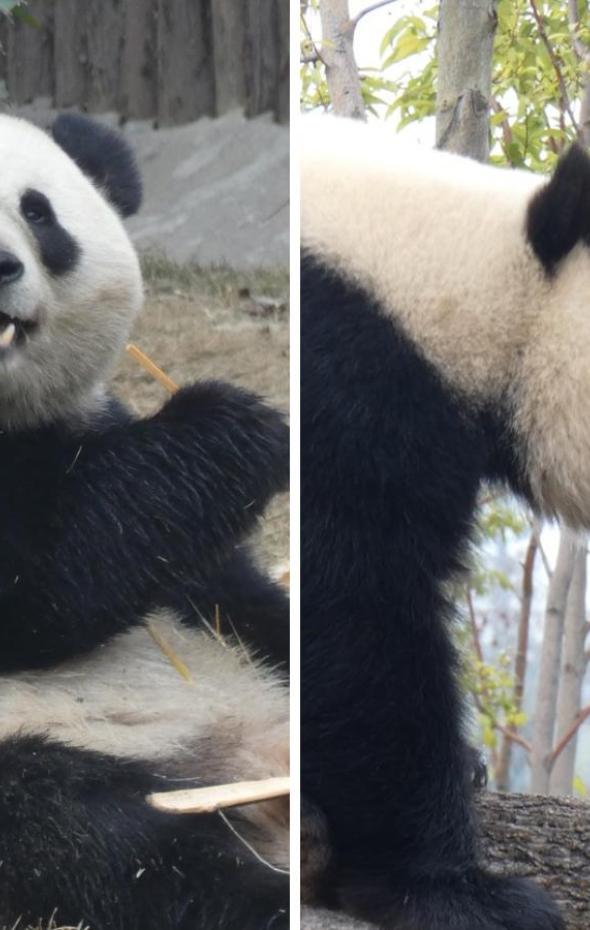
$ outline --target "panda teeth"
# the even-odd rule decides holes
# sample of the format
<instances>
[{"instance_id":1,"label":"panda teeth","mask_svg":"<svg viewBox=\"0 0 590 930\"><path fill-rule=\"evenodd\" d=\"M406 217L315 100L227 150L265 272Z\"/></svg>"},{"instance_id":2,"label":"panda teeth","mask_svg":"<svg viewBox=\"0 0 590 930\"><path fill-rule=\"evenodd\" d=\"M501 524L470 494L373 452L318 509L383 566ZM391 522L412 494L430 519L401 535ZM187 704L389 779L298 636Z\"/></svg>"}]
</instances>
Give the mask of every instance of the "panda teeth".
<instances>
[{"instance_id":1,"label":"panda teeth","mask_svg":"<svg viewBox=\"0 0 590 930\"><path fill-rule=\"evenodd\" d=\"M12 343L14 339L16 332L16 328L15 324L11 321L4 329L0 334L0 348L5 349L9 347Z\"/></svg>"}]
</instances>

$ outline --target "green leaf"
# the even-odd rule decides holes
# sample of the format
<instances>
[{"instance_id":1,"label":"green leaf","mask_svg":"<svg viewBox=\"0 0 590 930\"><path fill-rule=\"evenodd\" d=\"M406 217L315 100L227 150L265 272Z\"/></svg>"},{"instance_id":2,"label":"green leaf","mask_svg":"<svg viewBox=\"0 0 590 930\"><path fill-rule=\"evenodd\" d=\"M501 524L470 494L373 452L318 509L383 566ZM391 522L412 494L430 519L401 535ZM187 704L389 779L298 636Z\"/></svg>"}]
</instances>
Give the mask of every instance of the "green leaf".
<instances>
[{"instance_id":1,"label":"green leaf","mask_svg":"<svg viewBox=\"0 0 590 930\"><path fill-rule=\"evenodd\" d=\"M383 69L388 68L393 64L399 62L424 50L429 44L431 40L427 37L421 37L408 32L401 36L397 43L393 52L383 63Z\"/></svg>"}]
</instances>

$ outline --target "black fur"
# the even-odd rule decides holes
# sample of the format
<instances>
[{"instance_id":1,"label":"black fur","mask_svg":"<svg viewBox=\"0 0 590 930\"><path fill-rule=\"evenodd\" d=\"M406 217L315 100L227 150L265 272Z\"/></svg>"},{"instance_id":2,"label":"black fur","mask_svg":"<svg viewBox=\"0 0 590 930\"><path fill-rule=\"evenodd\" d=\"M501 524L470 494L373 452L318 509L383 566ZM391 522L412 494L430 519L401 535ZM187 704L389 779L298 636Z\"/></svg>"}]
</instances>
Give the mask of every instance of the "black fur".
<instances>
[{"instance_id":1,"label":"black fur","mask_svg":"<svg viewBox=\"0 0 590 930\"><path fill-rule=\"evenodd\" d=\"M270 594L269 614L277 607L284 612L284 598L235 556L235 548L256 523L270 497L288 484L288 433L281 416L244 391L211 381L182 389L148 420L113 422L74 433L62 426L0 435L0 546L4 555L0 567L0 671L40 667L92 649L134 624L153 606L184 606L186 615L197 617L193 604L211 619L217 597L224 612L224 578L233 621L239 634L276 661L287 661L288 635L274 631L270 620L263 621L272 643L259 642L251 614L256 602ZM255 600L242 627L238 598L252 587Z\"/></svg>"},{"instance_id":2,"label":"black fur","mask_svg":"<svg viewBox=\"0 0 590 930\"><path fill-rule=\"evenodd\" d=\"M566 256L578 242L583 241L590 244L590 157L583 147L575 143L560 160L551 179L534 197L529 207L527 217L527 237L546 271L551 274L560 260Z\"/></svg>"},{"instance_id":3,"label":"black fur","mask_svg":"<svg viewBox=\"0 0 590 930\"><path fill-rule=\"evenodd\" d=\"M172 816L159 813L146 804L145 795L163 786L136 764L62 746L36 736L5 741L0 746L0 925L44 926L55 911L56 925L77 927L79 923L97 930L288 930L286 880L255 861L218 815Z\"/></svg>"},{"instance_id":4,"label":"black fur","mask_svg":"<svg viewBox=\"0 0 590 930\"><path fill-rule=\"evenodd\" d=\"M73 113L65 113L57 117L52 128L53 137L60 146L96 184L106 195L115 208L125 217L132 215L138 211L142 198L142 183L133 152L121 134L105 125L82 115Z\"/></svg>"},{"instance_id":5,"label":"black fur","mask_svg":"<svg viewBox=\"0 0 590 930\"><path fill-rule=\"evenodd\" d=\"M285 597L253 567L246 553L236 548L256 522L272 494L287 487L289 465L287 428L280 415L243 390L211 381L180 390L154 417L134 422L115 401L90 425L75 431L63 425L0 435L0 617L0 669L5 672L50 664L97 647L134 624L153 606L177 606L189 622L213 621L216 603L220 607L223 633L235 633L278 664L288 659L288 617ZM287 930L288 881L253 859L219 817L164 817L145 805L145 794L161 786L150 768L32 738L16 737L0 744L0 925L49 917L57 907L59 921L75 926L83 919L95 930Z\"/></svg>"},{"instance_id":6,"label":"black fur","mask_svg":"<svg viewBox=\"0 0 590 930\"><path fill-rule=\"evenodd\" d=\"M448 598L448 583L462 566L481 479L502 478L523 490L519 457L503 415L478 412L449 390L433 368L364 290L305 255L302 264L301 316L302 580L302 792L325 813L334 855L325 890L325 903L343 906L389 930L555 930L563 926L555 908L542 890L527 882L494 879L478 870L476 833L472 811L472 756L462 740L462 700L455 678L456 658L448 630L454 613Z\"/></svg>"},{"instance_id":7,"label":"black fur","mask_svg":"<svg viewBox=\"0 0 590 930\"><path fill-rule=\"evenodd\" d=\"M36 239L43 264L52 274L59 276L71 271L75 268L79 260L81 252L80 247L75 238L59 223L52 206L47 197L42 193L32 189L26 191L21 197L20 206L21 212Z\"/></svg>"}]
</instances>

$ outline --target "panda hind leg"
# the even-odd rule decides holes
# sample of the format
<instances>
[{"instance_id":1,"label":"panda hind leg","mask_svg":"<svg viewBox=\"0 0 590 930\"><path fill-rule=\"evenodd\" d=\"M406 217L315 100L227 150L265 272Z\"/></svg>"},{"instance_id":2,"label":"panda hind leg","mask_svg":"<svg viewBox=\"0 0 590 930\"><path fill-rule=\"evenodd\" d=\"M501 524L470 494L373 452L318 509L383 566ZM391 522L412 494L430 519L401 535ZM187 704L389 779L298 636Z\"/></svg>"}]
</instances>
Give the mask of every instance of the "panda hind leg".
<instances>
[{"instance_id":1,"label":"panda hind leg","mask_svg":"<svg viewBox=\"0 0 590 930\"><path fill-rule=\"evenodd\" d=\"M345 910L373 923L384 930L565 930L565 923L556 904L540 886L525 878L495 876L483 871L477 871L469 876L457 876L446 881L425 879L412 885L401 882L397 890L390 883L369 881L363 876L357 881L350 875L339 887L339 903Z\"/></svg>"},{"instance_id":2,"label":"panda hind leg","mask_svg":"<svg viewBox=\"0 0 590 930\"><path fill-rule=\"evenodd\" d=\"M19 736L0 742L0 926L45 925L53 914L59 926L89 925L94 930L231 930L288 930L288 879L253 858L217 815L173 816L160 813L146 804L145 796L156 787L145 765L63 745L38 736Z\"/></svg>"}]
</instances>

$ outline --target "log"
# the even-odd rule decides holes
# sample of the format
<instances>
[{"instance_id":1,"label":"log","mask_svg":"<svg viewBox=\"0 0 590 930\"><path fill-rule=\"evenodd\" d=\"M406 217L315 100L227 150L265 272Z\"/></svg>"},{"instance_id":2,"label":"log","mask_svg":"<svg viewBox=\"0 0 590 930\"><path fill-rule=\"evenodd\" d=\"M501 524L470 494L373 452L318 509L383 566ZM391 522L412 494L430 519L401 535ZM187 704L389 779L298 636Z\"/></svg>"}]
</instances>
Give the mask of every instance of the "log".
<instances>
[{"instance_id":1,"label":"log","mask_svg":"<svg viewBox=\"0 0 590 930\"><path fill-rule=\"evenodd\" d=\"M88 78L87 97L84 103L89 112L102 112L120 109L121 87L121 72L125 18L123 4L118 0L86 0L88 64Z\"/></svg>"},{"instance_id":2,"label":"log","mask_svg":"<svg viewBox=\"0 0 590 930\"><path fill-rule=\"evenodd\" d=\"M30 0L25 11L34 18L38 27L33 26L14 17L2 17L2 24L6 37L2 47L6 49L6 74L7 89L11 100L18 104L29 103L38 96L53 97L54 92L53 29L53 5L45 0Z\"/></svg>"},{"instance_id":3,"label":"log","mask_svg":"<svg viewBox=\"0 0 590 930\"><path fill-rule=\"evenodd\" d=\"M587 930L590 926L590 807L586 802L570 798L535 795L482 793L478 799L481 827L481 856L483 865L499 874L520 875L540 882L559 904L566 920L567 930ZM301 930L371 930L367 925L343 915L307 907L302 910ZM309 858L310 852L305 849L304 854Z\"/></svg>"},{"instance_id":4,"label":"log","mask_svg":"<svg viewBox=\"0 0 590 930\"><path fill-rule=\"evenodd\" d=\"M277 4L286 0L245 0L246 25L245 66L247 95L245 112L248 117L268 112L276 113L279 66L278 18Z\"/></svg>"},{"instance_id":5,"label":"log","mask_svg":"<svg viewBox=\"0 0 590 930\"><path fill-rule=\"evenodd\" d=\"M288 123L290 118L290 10L288 0L279 0L277 12L278 20L278 68L275 113L276 118L279 123Z\"/></svg>"},{"instance_id":6,"label":"log","mask_svg":"<svg viewBox=\"0 0 590 930\"><path fill-rule=\"evenodd\" d=\"M548 796L512 794L502 795L486 793L478 800L481 816L482 848L483 862L499 874L519 874L540 881L560 905L567 920L567 930L587 930L590 925L590 806L585 802L570 798Z\"/></svg>"},{"instance_id":7,"label":"log","mask_svg":"<svg viewBox=\"0 0 590 930\"><path fill-rule=\"evenodd\" d=\"M244 63L245 45L245 11L244 4L235 0L216 0L211 5L213 48L213 61L216 101L216 114L221 115L237 107L244 107L247 95Z\"/></svg>"},{"instance_id":8,"label":"log","mask_svg":"<svg viewBox=\"0 0 590 930\"><path fill-rule=\"evenodd\" d=\"M202 116L215 114L215 88L214 84L210 6L206 0L176 0L173 5L167 0L158 0L158 39L157 52L158 72L157 89L159 126L172 125L195 120Z\"/></svg>"},{"instance_id":9,"label":"log","mask_svg":"<svg viewBox=\"0 0 590 930\"><path fill-rule=\"evenodd\" d=\"M156 57L157 35L157 12L154 0L127 0L125 7L125 38L122 58L121 113L125 119L149 119L155 116L157 108L157 70Z\"/></svg>"},{"instance_id":10,"label":"log","mask_svg":"<svg viewBox=\"0 0 590 930\"><path fill-rule=\"evenodd\" d=\"M73 106L83 107L88 95L89 63L88 52L88 38L86 24L86 5L76 0L54 0L54 50L55 72L55 105L58 109Z\"/></svg>"}]
</instances>

